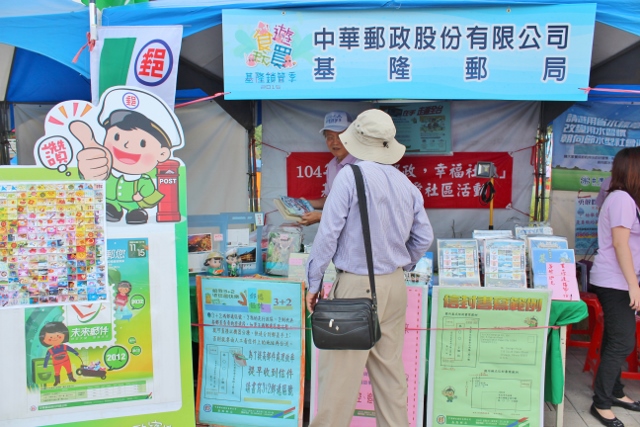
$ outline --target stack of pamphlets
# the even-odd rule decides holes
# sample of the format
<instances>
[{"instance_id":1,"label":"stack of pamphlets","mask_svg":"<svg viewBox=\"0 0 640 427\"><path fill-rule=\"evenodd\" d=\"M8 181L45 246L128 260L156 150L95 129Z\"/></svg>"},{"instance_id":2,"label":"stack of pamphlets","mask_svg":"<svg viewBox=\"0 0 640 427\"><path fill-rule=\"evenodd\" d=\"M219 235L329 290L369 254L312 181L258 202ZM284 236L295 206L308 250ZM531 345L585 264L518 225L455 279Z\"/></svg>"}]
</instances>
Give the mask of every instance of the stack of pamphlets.
<instances>
[{"instance_id":1,"label":"stack of pamphlets","mask_svg":"<svg viewBox=\"0 0 640 427\"><path fill-rule=\"evenodd\" d=\"M566 238L559 236L532 236L527 238L527 243L529 250L529 258L531 266L531 283L534 288L545 288L548 286L547 279L547 263L566 263L575 264L575 255L573 249L569 249Z\"/></svg>"},{"instance_id":2,"label":"stack of pamphlets","mask_svg":"<svg viewBox=\"0 0 640 427\"><path fill-rule=\"evenodd\" d=\"M473 230L472 237L477 240L478 240L479 256L482 265L484 259L483 257L484 245L485 240L492 239L510 239L514 236L511 230Z\"/></svg>"},{"instance_id":3,"label":"stack of pamphlets","mask_svg":"<svg viewBox=\"0 0 640 427\"><path fill-rule=\"evenodd\" d=\"M484 241L484 287L490 287L527 288L526 261L525 243L523 240L505 239L490 239Z\"/></svg>"},{"instance_id":4,"label":"stack of pamphlets","mask_svg":"<svg viewBox=\"0 0 640 427\"><path fill-rule=\"evenodd\" d=\"M536 225L534 226L524 226L526 227L516 226L515 229L515 237L519 239L525 239L529 235L553 235L553 230L551 226L545 225Z\"/></svg>"},{"instance_id":5,"label":"stack of pamphlets","mask_svg":"<svg viewBox=\"0 0 640 427\"><path fill-rule=\"evenodd\" d=\"M305 198L294 198L286 196L281 196L273 201L275 206L285 219L292 221L300 221L301 216L314 210L310 203Z\"/></svg>"},{"instance_id":6,"label":"stack of pamphlets","mask_svg":"<svg viewBox=\"0 0 640 427\"><path fill-rule=\"evenodd\" d=\"M438 257L439 284L443 286L480 286L480 279L478 257L478 244L476 239L437 239Z\"/></svg>"}]
</instances>

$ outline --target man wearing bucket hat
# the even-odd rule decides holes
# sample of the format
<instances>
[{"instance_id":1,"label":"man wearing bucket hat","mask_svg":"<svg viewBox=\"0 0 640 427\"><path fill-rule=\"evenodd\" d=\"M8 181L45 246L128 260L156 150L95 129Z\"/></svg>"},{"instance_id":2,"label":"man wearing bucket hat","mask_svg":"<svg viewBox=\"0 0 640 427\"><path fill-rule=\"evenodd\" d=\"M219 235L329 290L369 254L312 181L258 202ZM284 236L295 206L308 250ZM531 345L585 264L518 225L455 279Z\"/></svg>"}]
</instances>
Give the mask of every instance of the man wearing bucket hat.
<instances>
[{"instance_id":1,"label":"man wearing bucket hat","mask_svg":"<svg viewBox=\"0 0 640 427\"><path fill-rule=\"evenodd\" d=\"M347 112L335 110L326 114L324 120L324 127L319 131L324 137L329 150L334 157L327 166L325 194L329 195L334 180L339 171L347 165L355 163L358 160L346 150L338 136L345 131L352 122L351 116ZM300 224L305 225L310 225L319 222L322 215L321 211L316 210L305 214L301 217ZM323 209L327 197L322 197L324 198L309 200L309 203L316 209Z\"/></svg>"},{"instance_id":2,"label":"man wearing bucket hat","mask_svg":"<svg viewBox=\"0 0 640 427\"><path fill-rule=\"evenodd\" d=\"M116 87L108 90L102 97L102 108L98 117L99 123L107 132L102 145L95 140L94 132L88 124L78 120L70 123L69 128L84 148L77 154L78 168L84 178L90 180L97 179L106 180L106 219L111 222L119 222L126 210L125 220L127 224L145 224L149 218L146 209L155 207L165 195L156 190L155 181L151 174L159 163L166 161L172 156L172 149L181 147L183 139L182 131L175 117L163 102L149 93L131 88Z\"/></svg>"},{"instance_id":3,"label":"man wearing bucket hat","mask_svg":"<svg viewBox=\"0 0 640 427\"><path fill-rule=\"evenodd\" d=\"M425 211L423 197L417 187L401 172L393 166L404 154L406 148L395 139L396 129L390 116L379 110L367 110L359 115L340 138L348 153L361 160L357 164L363 173L371 235L371 240L381 338L371 350L321 350L319 360L319 386L318 411L310 427L345 427L349 425L355 409L363 370L367 367L373 388L377 426L382 427L408 426L407 405L407 385L402 359L407 298L403 271L411 271L433 241L433 231ZM332 259L338 274L329 298L355 298L370 297L370 288L355 181L352 167L346 167L338 174L326 202L323 215L307 265L307 282L309 287L306 300L308 311L313 312L321 286L323 273Z\"/></svg>"}]
</instances>

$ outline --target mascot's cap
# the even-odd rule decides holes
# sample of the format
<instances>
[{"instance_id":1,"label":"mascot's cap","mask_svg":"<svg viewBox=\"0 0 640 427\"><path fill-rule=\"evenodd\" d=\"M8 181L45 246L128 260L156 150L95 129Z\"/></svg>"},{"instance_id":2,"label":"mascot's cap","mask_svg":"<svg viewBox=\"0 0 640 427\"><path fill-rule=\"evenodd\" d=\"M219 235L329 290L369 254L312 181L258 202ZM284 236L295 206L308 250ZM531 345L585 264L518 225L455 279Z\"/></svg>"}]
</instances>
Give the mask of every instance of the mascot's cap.
<instances>
[{"instance_id":1,"label":"mascot's cap","mask_svg":"<svg viewBox=\"0 0 640 427\"><path fill-rule=\"evenodd\" d=\"M141 89L129 87L112 87L103 93L101 100L101 109L98 118L101 125L113 126L118 124L115 120L121 120L127 116L124 112L129 111L139 113L148 119L152 127L163 137L159 138L153 133L161 142L165 142L172 149L181 148L184 143L184 138L182 128L176 116L162 100L154 95ZM145 127L141 126L142 130L148 131ZM112 115L115 111L118 114Z\"/></svg>"}]
</instances>

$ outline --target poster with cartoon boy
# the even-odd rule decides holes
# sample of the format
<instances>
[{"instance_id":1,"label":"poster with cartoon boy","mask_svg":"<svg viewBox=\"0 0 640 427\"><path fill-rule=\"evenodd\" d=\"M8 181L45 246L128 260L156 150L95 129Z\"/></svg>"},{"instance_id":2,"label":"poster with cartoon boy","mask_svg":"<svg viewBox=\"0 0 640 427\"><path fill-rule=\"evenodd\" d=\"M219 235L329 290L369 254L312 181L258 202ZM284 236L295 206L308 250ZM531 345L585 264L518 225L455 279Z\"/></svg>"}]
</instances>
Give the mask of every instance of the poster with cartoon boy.
<instances>
[{"instance_id":1,"label":"poster with cartoon boy","mask_svg":"<svg viewBox=\"0 0 640 427\"><path fill-rule=\"evenodd\" d=\"M37 142L34 155L41 165L68 175L67 166L77 166L80 177L86 180L106 180L106 217L109 222L119 222L124 217L126 224L146 224L150 218L147 210L156 208L164 198L168 198L173 205L177 205L177 184L159 192L158 185L161 165L170 165L176 161L170 161L174 151L184 145L183 131L175 114L162 100L151 93L137 88L127 87L113 87L103 93L98 106L87 103L83 106L80 101L69 101L60 104L49 113L45 122L45 136ZM177 214L167 221L179 221L181 215ZM177 169L172 174L175 183ZM167 197L170 191L176 192Z\"/></svg>"},{"instance_id":2,"label":"poster with cartoon boy","mask_svg":"<svg viewBox=\"0 0 640 427\"><path fill-rule=\"evenodd\" d=\"M80 357L77 351L73 348L65 343L69 341L69 331L66 325L61 322L48 322L41 330L39 336L40 341L45 347L49 347L45 357L43 367L46 368L51 361L54 369L55 380L53 385L54 387L60 384L60 375L63 367L67 374L68 380L72 382L77 382L73 375L69 353L70 352Z\"/></svg>"}]
</instances>

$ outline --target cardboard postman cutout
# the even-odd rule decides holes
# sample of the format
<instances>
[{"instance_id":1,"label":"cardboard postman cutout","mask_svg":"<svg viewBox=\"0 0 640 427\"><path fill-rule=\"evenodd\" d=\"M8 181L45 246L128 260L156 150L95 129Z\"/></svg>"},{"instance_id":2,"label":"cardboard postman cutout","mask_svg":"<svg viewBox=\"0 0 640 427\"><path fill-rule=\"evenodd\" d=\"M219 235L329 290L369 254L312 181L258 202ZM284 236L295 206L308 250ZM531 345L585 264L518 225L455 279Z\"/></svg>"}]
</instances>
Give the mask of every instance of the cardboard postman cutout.
<instances>
[{"instance_id":1,"label":"cardboard postman cutout","mask_svg":"<svg viewBox=\"0 0 640 427\"><path fill-rule=\"evenodd\" d=\"M104 92L97 107L84 101L67 101L57 105L49 112L45 121L45 136L38 141L35 148L35 156L42 166L70 175L68 168L76 166L81 179L106 181L106 213L108 222L119 222L123 219L128 224L146 224L149 220L149 211L156 210L156 222L176 222L181 220L178 198L178 169L181 163L178 159L172 159L173 151L182 147L184 140L182 129L176 116L162 100L151 93L137 88L125 87L114 87Z\"/></svg>"}]
</instances>

